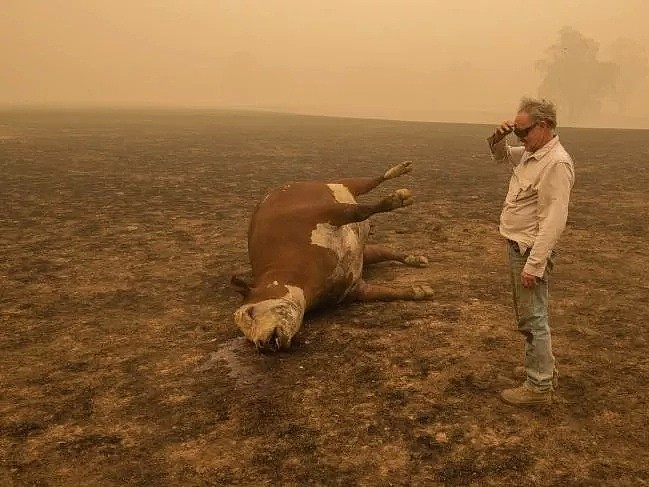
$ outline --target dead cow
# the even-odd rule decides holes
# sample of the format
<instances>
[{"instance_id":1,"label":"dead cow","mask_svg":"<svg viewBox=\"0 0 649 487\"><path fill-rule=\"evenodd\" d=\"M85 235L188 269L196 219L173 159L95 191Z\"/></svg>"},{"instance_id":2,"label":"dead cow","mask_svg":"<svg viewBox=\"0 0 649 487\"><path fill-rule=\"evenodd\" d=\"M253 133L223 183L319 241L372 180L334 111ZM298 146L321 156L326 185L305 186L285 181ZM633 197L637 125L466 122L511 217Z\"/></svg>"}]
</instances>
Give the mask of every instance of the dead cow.
<instances>
[{"instance_id":1,"label":"dead cow","mask_svg":"<svg viewBox=\"0 0 649 487\"><path fill-rule=\"evenodd\" d=\"M425 267L428 262L424 256L407 255L381 246L366 244L370 226L367 220L374 213L387 212L411 205L413 201L410 190L400 189L372 205L358 204L355 197L370 191L385 181L410 172L412 168L410 160L388 169L382 176L343 179L327 183L319 181L296 182L271 191L256 208L250 223L248 237L248 249L252 272L252 282L248 283L237 275L232 278L232 282L245 299L234 315L235 323L258 349L272 351L288 348L293 337L301 326L305 312L315 307L345 301L398 300L420 300L433 296L430 286L414 286L395 288L366 283L362 278L363 265L392 260L414 267Z\"/></svg>"}]
</instances>

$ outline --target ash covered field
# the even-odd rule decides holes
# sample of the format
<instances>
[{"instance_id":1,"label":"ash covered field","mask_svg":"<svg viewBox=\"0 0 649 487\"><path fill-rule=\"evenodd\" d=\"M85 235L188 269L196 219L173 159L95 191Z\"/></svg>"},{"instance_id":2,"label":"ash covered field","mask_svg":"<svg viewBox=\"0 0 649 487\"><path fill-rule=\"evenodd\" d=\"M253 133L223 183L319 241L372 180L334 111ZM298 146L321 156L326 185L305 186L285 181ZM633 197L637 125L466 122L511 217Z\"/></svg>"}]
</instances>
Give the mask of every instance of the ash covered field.
<instances>
[{"instance_id":1,"label":"ash covered field","mask_svg":"<svg viewBox=\"0 0 649 487\"><path fill-rule=\"evenodd\" d=\"M515 329L504 249L496 226L508 181L508 169L490 160L485 140L490 126L326 118L247 112L173 111L14 111L0 113L0 484L7 485L641 485L649 484L649 401L646 391L649 308L648 247L649 131L560 128L561 141L575 158L576 178L568 225L560 242L550 304L554 346L562 380L554 406L519 410L500 402L498 392L519 382L512 369L522 362L523 339ZM373 242L428 256L430 267L418 270L395 263L378 264L366 273L367 281L390 284L427 283L437 292L433 301L353 304L309 313L290 352L263 356L243 340L231 317L241 298L228 286L231 275L247 268L246 230L251 211L269 189L296 180L376 175L402 160L413 160L414 171L360 198L370 202L402 186L413 190L416 205L373 217Z\"/></svg>"}]
</instances>

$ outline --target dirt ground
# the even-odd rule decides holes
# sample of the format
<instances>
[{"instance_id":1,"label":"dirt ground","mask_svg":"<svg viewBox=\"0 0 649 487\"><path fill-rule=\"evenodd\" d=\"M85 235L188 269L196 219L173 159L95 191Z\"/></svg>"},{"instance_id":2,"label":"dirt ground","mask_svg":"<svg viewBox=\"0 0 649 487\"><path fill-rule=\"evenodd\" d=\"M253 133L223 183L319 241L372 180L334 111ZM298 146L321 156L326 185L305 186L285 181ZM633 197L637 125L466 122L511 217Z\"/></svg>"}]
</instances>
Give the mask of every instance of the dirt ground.
<instances>
[{"instance_id":1,"label":"dirt ground","mask_svg":"<svg viewBox=\"0 0 649 487\"><path fill-rule=\"evenodd\" d=\"M555 404L550 407L520 409L501 403L498 392L519 382L512 369L522 362L523 338L515 331L503 245L496 226L509 172L487 157L488 126L409 123L228 112L44 111L4 111L0 115L0 485L360 485L508 485L649 485L649 398L647 242L649 132L561 129L561 140L575 158L577 176L567 228L561 240L551 291L551 324L561 380ZM408 158L414 162L414 173L387 183L362 199L369 202L401 186L413 190L418 203L390 214L375 216L373 241L428 256L431 265L423 270L385 262L367 271L366 279L378 283L428 283L437 291L434 301L356 304L310 313L290 352L262 356L242 338L231 317L241 298L228 286L232 273L247 269L246 226L253 207L269 188L294 180L381 174L385 168Z\"/></svg>"}]
</instances>

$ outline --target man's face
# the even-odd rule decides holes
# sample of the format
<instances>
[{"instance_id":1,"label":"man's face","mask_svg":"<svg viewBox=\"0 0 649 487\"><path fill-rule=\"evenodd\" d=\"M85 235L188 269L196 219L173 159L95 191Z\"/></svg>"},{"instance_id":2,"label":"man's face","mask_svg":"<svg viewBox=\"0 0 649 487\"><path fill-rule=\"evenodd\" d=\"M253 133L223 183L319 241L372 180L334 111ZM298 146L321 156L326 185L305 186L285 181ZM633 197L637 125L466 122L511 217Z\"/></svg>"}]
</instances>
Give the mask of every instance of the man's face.
<instances>
[{"instance_id":1,"label":"man's face","mask_svg":"<svg viewBox=\"0 0 649 487\"><path fill-rule=\"evenodd\" d=\"M531 116L525 112L519 112L514 120L516 128L515 133L520 132L516 134L524 145L526 151L533 152L540 148L543 144L545 139L545 132L548 127L546 122L542 120L534 123Z\"/></svg>"}]
</instances>

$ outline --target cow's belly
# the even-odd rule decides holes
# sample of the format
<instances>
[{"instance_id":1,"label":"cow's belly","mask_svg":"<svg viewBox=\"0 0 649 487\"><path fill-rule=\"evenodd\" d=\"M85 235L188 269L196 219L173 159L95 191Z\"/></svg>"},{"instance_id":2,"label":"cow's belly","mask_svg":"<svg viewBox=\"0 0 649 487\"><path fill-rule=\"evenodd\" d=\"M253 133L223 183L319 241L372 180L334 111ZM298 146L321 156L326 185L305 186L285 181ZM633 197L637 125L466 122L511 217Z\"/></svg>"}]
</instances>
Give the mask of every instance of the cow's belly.
<instances>
[{"instance_id":1,"label":"cow's belly","mask_svg":"<svg viewBox=\"0 0 649 487\"><path fill-rule=\"evenodd\" d=\"M339 301L345 297L361 277L363 265L363 249L369 233L369 222L353 223L337 227L327 223L318 223L311 234L311 244L329 249L336 257L336 266L329 272L323 287L323 294L328 295L333 291L335 295L329 297Z\"/></svg>"}]
</instances>

